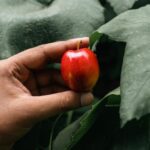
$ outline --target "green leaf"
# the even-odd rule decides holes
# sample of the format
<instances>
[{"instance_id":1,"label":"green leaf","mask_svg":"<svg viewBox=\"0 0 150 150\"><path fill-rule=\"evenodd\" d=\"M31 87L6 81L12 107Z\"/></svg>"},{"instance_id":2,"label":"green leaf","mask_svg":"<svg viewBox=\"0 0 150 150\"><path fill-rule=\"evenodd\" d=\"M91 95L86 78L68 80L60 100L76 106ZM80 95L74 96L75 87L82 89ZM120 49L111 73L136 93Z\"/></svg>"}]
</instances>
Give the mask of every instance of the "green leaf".
<instances>
[{"instance_id":1,"label":"green leaf","mask_svg":"<svg viewBox=\"0 0 150 150\"><path fill-rule=\"evenodd\" d=\"M93 46L97 43L95 42L99 40L101 36L100 33L96 32L94 32L90 37L90 44L89 44L91 49L93 49Z\"/></svg>"},{"instance_id":2,"label":"green leaf","mask_svg":"<svg viewBox=\"0 0 150 150\"><path fill-rule=\"evenodd\" d=\"M92 126L101 112L103 112L104 105L106 104L108 100L107 99L110 98L109 100L112 99L112 101L118 97L120 93L120 91L121 90L117 89L111 92L103 98L103 99L92 106L92 109L87 112L77 120L68 126L58 134L58 135L54 141L53 148L53 150L68 150L72 148L86 133Z\"/></svg>"},{"instance_id":3,"label":"green leaf","mask_svg":"<svg viewBox=\"0 0 150 150\"><path fill-rule=\"evenodd\" d=\"M131 8L132 8L132 7L137 0L107 0L113 8L116 13L119 14Z\"/></svg>"},{"instance_id":4,"label":"green leaf","mask_svg":"<svg viewBox=\"0 0 150 150\"><path fill-rule=\"evenodd\" d=\"M150 54L150 29L149 31L150 25L150 18L148 14L150 13L150 6L148 5L146 6L136 10L131 10L124 13L123 13L108 23L99 28L97 32L101 33L108 35L110 39L117 41L122 41L126 43L125 53L124 58L122 69L121 82L121 95L122 99L121 104L120 113L123 125L128 121L134 118L138 119L142 116L147 114L150 113L150 91L149 93L150 85L150 78L149 80L150 72L150 60L149 62Z\"/></svg>"}]
</instances>

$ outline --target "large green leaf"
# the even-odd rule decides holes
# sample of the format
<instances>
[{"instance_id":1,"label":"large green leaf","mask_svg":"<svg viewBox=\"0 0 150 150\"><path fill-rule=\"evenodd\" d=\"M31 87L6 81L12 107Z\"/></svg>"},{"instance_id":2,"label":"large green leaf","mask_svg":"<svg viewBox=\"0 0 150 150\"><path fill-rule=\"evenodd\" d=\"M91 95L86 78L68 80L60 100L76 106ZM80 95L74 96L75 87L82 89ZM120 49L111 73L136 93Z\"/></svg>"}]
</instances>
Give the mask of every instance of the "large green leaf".
<instances>
[{"instance_id":1,"label":"large green leaf","mask_svg":"<svg viewBox=\"0 0 150 150\"><path fill-rule=\"evenodd\" d=\"M6 58L27 48L33 47L40 44L51 42L59 40L63 40L76 37L88 36L97 28L104 23L103 8L98 0L90 1L92 0L77 0L73 1L59 0L30 0L26 1L22 0L0 0L0 58Z\"/></svg>"},{"instance_id":2,"label":"large green leaf","mask_svg":"<svg viewBox=\"0 0 150 150\"><path fill-rule=\"evenodd\" d=\"M101 33L108 35L110 39L117 41L121 41L126 42L126 45L124 58L122 70L121 81L121 95L122 99L120 111L122 122L124 124L128 121L134 118L138 119L142 116L148 113L150 113L150 91L149 93L150 86L150 82L149 78L150 74L150 32L149 27L150 29L150 19L149 15L150 11L150 7L149 5L136 10L130 10L124 13L123 13L108 23L99 28L97 32ZM114 50L112 48L112 54Z\"/></svg>"},{"instance_id":3,"label":"large green leaf","mask_svg":"<svg viewBox=\"0 0 150 150\"><path fill-rule=\"evenodd\" d=\"M72 148L86 133L92 126L96 120L97 118L103 111L105 103L107 103L108 99L110 101L114 101L118 100L118 97L120 97L120 91L121 90L117 89L111 92L103 98L103 99L92 106L92 109L87 112L77 120L71 124L59 133L55 140L54 139L53 150L68 150ZM119 100L120 102L120 99Z\"/></svg>"}]
</instances>

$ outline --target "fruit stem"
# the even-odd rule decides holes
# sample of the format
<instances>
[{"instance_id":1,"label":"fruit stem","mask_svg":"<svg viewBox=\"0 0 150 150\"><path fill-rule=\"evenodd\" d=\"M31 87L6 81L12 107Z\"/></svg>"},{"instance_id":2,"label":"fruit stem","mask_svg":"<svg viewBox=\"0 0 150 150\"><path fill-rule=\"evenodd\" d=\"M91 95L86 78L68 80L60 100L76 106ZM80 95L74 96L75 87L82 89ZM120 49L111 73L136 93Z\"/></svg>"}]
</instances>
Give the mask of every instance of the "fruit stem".
<instances>
[{"instance_id":1,"label":"fruit stem","mask_svg":"<svg viewBox=\"0 0 150 150\"><path fill-rule=\"evenodd\" d=\"M77 42L77 50L79 50L82 43L82 40L81 40Z\"/></svg>"}]
</instances>

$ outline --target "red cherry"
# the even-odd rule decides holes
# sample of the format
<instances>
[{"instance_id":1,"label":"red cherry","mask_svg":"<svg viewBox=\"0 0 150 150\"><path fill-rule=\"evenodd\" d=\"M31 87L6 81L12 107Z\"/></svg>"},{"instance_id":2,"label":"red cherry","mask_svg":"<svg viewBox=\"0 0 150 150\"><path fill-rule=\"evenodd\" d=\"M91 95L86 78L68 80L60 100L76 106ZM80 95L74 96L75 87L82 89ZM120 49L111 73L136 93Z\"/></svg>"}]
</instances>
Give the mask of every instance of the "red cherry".
<instances>
[{"instance_id":1,"label":"red cherry","mask_svg":"<svg viewBox=\"0 0 150 150\"><path fill-rule=\"evenodd\" d=\"M89 91L93 88L97 81L99 76L99 66L98 61L96 56L90 49L86 48L81 48L83 49L73 50L69 50L64 53L61 60L61 73L64 80L67 86L71 89L75 91L82 92Z\"/></svg>"}]
</instances>

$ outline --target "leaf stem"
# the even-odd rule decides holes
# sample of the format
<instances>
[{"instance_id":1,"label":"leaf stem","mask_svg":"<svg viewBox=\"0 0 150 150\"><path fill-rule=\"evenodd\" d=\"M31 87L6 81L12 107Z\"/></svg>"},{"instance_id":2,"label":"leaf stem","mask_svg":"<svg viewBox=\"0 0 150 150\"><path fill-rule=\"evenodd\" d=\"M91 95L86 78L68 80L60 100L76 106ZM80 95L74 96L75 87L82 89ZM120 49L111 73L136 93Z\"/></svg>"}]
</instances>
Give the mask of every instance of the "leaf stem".
<instances>
[{"instance_id":1,"label":"leaf stem","mask_svg":"<svg viewBox=\"0 0 150 150\"><path fill-rule=\"evenodd\" d=\"M47 149L52 150L52 144L53 136L56 124L57 124L59 120L63 115L63 113L59 115L56 119L52 126L52 128L50 136L49 148Z\"/></svg>"}]
</instances>

